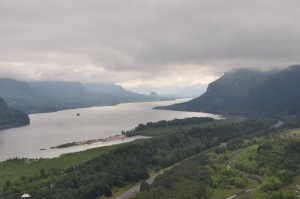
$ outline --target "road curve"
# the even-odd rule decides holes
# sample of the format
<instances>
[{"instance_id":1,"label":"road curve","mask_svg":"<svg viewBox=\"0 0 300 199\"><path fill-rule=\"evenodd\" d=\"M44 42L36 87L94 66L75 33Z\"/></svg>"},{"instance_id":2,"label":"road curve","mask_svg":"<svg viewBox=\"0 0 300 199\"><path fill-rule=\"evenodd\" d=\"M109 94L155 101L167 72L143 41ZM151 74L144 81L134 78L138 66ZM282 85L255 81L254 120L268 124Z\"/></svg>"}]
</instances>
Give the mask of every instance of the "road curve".
<instances>
[{"instance_id":1,"label":"road curve","mask_svg":"<svg viewBox=\"0 0 300 199\"><path fill-rule=\"evenodd\" d=\"M133 196L134 195L139 192L140 192L140 184L142 183L138 183L138 184L128 190L120 195L115 197L114 199L126 199ZM170 169L172 167L168 167L168 168L163 170L149 178L149 179L146 180L147 183L152 184L157 176L160 174L161 174L165 171Z\"/></svg>"}]
</instances>

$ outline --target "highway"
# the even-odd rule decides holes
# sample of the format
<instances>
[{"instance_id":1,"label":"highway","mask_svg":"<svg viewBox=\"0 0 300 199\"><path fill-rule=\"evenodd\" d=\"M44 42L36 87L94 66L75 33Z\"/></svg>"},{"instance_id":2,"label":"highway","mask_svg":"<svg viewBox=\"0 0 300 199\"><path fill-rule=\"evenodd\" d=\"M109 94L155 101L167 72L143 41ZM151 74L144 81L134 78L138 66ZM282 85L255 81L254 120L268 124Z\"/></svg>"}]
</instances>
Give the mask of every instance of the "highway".
<instances>
[{"instance_id":1,"label":"highway","mask_svg":"<svg viewBox=\"0 0 300 199\"><path fill-rule=\"evenodd\" d=\"M134 195L140 191L140 184L142 183L140 183L136 185L120 195L115 197L115 199L126 199ZM157 176L160 174L161 174L166 170L170 169L172 167L168 167L170 168L165 169L162 171L154 175L145 181L148 182L150 184L152 184Z\"/></svg>"}]
</instances>

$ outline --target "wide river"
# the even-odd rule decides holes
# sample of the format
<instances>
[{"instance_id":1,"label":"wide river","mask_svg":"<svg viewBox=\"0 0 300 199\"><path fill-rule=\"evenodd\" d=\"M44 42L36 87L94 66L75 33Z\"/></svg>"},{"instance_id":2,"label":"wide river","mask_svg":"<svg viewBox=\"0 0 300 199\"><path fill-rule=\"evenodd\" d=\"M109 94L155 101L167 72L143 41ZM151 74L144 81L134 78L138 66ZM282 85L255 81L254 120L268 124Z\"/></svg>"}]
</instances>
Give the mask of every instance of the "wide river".
<instances>
[{"instance_id":1,"label":"wide river","mask_svg":"<svg viewBox=\"0 0 300 199\"><path fill-rule=\"evenodd\" d=\"M221 116L206 113L196 112L185 112L179 111L157 110L152 108L156 106L162 106L185 101L188 99L182 99L174 101L144 102L140 103L128 103L115 106L105 106L66 110L49 113L30 114L31 125L27 126L0 131L0 161L15 157L38 158L42 157L47 158L55 157L61 154L85 150L91 148L131 141L137 138L127 138L120 140L104 143L98 143L61 149L49 149L51 147L70 142L101 138L106 138L113 135L120 134L122 130L129 130L141 123L153 122L161 120L171 120L176 118L197 117L211 117L217 119L223 118ZM80 116L76 115L80 112Z\"/></svg>"}]
</instances>

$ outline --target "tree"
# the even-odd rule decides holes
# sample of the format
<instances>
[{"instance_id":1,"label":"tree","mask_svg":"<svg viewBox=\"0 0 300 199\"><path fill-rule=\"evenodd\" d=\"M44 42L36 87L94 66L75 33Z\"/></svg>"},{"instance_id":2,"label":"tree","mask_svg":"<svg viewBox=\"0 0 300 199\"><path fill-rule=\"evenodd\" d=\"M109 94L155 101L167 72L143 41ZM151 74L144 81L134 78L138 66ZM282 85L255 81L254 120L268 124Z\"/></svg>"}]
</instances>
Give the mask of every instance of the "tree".
<instances>
[{"instance_id":1,"label":"tree","mask_svg":"<svg viewBox=\"0 0 300 199\"><path fill-rule=\"evenodd\" d=\"M45 175L45 170L46 169L42 168L40 170L40 174L43 178Z\"/></svg>"}]
</instances>

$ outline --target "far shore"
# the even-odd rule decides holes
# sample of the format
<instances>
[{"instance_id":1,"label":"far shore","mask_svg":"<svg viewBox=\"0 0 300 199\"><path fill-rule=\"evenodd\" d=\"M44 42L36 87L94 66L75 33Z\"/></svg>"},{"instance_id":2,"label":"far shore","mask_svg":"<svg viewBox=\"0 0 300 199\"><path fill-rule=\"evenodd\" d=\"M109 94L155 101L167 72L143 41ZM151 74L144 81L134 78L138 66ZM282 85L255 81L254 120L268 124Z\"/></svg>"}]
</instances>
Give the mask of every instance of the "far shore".
<instances>
[{"instance_id":1,"label":"far shore","mask_svg":"<svg viewBox=\"0 0 300 199\"><path fill-rule=\"evenodd\" d=\"M62 144L54 147L50 147L51 149L66 148L75 146L79 146L89 144L99 143L108 142L119 140L127 138L127 136L125 135L118 135L120 134L112 136L105 138L93 139L89 140L77 141L69 143Z\"/></svg>"}]
</instances>

